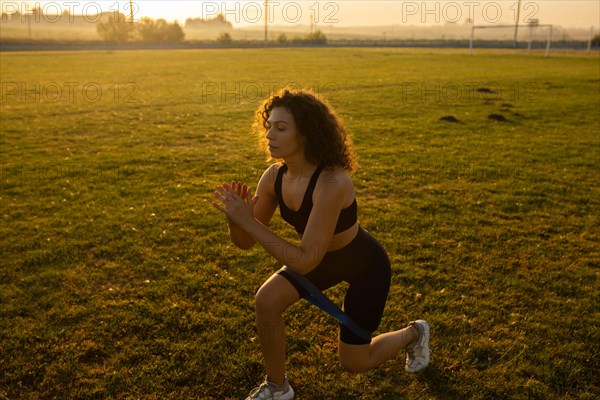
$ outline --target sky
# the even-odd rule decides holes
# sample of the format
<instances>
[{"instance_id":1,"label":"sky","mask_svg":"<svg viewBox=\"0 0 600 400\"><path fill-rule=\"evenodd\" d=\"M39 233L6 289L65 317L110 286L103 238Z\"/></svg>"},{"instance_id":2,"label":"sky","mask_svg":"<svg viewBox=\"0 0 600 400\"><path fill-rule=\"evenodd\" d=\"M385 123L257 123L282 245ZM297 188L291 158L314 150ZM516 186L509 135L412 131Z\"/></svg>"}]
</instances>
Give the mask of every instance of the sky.
<instances>
[{"instance_id":1,"label":"sky","mask_svg":"<svg viewBox=\"0 0 600 400\"><path fill-rule=\"evenodd\" d=\"M320 26L364 26L397 24L421 26L451 23L462 23L470 17L477 25L515 24L518 0L468 0L446 1L416 0L412 1L400 0L318 0L268 0L268 23L276 25L310 24L311 20ZM208 1L188 0L133 0L134 17L164 18L170 21L177 20L183 24L188 17L211 18L220 13L237 28L264 27L264 0L212 0ZM600 24L600 0L521 0L519 19L523 24L532 19L538 19L540 24L552 24L567 27L598 28ZM14 1L1 0L2 12L18 8L21 12L36 4L49 14L69 10L73 14L87 14L94 15L97 10L118 10L129 16L129 0L74 0L50 1L46 0Z\"/></svg>"}]
</instances>

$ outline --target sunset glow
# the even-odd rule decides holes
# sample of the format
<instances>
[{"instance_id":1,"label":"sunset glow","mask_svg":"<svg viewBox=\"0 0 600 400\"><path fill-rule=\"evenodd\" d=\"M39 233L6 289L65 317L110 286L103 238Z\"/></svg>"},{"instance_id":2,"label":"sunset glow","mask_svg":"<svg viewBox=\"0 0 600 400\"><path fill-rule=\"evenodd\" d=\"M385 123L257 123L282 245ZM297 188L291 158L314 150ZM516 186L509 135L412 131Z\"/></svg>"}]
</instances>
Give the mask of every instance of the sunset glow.
<instances>
[{"instance_id":1,"label":"sunset glow","mask_svg":"<svg viewBox=\"0 0 600 400\"><path fill-rule=\"evenodd\" d=\"M503 1L355 1L350 0L334 1L296 0L294 1L268 1L268 23L276 25L308 25L312 22L317 25L330 26L412 25L417 26L456 23L462 24L468 19L472 19L478 24L515 23L517 0ZM218 14L223 14L234 27L261 27L264 23L264 0L223 1L181 1L133 0L134 15L136 19L146 16L153 18L164 18L170 21L178 20L183 25L188 18L213 18ZM600 2L594 0L580 1L557 1L549 0L531 1L523 0L521 4L520 20L522 24L532 19L538 19L540 23L560 25L567 27L591 27L600 25ZM2 12L10 12L17 10L26 12L36 5L43 9L46 14L68 11L72 14L91 14L97 11L118 11L129 16L129 1L118 0L74 1L33 1L23 2L2 0Z\"/></svg>"}]
</instances>

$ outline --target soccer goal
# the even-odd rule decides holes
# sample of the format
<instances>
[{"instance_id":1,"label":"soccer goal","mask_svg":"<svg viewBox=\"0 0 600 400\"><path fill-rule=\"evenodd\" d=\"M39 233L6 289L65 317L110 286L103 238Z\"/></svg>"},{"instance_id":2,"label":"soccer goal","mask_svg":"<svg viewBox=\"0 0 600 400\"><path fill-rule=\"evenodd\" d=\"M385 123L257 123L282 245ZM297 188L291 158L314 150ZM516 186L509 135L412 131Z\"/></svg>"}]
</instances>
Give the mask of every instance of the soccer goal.
<instances>
[{"instance_id":1,"label":"soccer goal","mask_svg":"<svg viewBox=\"0 0 600 400\"><path fill-rule=\"evenodd\" d=\"M528 31L528 54L531 53L534 34L540 29L546 29L547 33L546 37L545 56L549 56L551 46L553 25L549 24L539 24L536 20L532 20L529 24L517 25L473 25L471 29L471 33L469 45L469 54L472 54L475 40L475 30L505 29L510 28L515 30L515 47L517 47L517 37L516 33L517 29L522 28Z\"/></svg>"}]
</instances>

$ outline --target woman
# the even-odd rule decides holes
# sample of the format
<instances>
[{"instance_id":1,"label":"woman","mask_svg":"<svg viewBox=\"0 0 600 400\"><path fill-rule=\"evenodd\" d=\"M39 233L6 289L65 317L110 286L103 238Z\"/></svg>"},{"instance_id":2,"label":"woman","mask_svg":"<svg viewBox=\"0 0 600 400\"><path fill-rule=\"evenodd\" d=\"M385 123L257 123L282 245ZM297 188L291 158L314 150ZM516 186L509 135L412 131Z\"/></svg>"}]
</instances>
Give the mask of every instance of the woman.
<instances>
[{"instance_id":1,"label":"woman","mask_svg":"<svg viewBox=\"0 0 600 400\"><path fill-rule=\"evenodd\" d=\"M306 278L322 291L344 281L350 284L344 300L344 312L360 326L372 333L377 329L381 320L390 285L390 264L384 248L357 222L357 205L351 175L357 164L351 142L340 119L326 102L310 91L285 89L266 100L257 111L255 126L260 133L260 139L271 158L280 161L268 168L261 177L254 198L247 184L235 182L218 186L212 205L226 215L232 242L241 249L250 249L256 242L280 262ZM282 269L270 277L256 293L256 320L260 345L266 367L267 377L264 383L254 390L247 399L294 399L294 394L285 371L285 328L282 314L290 306L309 293L290 273ZM418 372L429 364L429 327L426 321L417 320L400 330L379 335L371 340L358 336L344 324L340 324L339 359L342 366L352 372L362 372L378 366L395 355L402 349L406 349L406 371ZM268 226L277 206L284 220L294 226L300 237L300 245L289 243L270 230Z\"/></svg>"}]
</instances>

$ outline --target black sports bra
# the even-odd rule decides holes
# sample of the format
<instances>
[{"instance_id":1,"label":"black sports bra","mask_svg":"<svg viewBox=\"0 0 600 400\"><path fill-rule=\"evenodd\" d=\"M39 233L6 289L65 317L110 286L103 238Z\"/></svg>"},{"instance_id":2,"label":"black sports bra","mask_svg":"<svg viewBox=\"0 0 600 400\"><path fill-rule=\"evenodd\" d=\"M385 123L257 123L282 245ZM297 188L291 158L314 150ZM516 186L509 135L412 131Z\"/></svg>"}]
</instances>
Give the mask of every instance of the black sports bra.
<instances>
[{"instance_id":1,"label":"black sports bra","mask_svg":"<svg viewBox=\"0 0 600 400\"><path fill-rule=\"evenodd\" d=\"M319 176L323 169L322 167L318 167L313 174L311 178L299 210L295 211L291 210L285 205L282 194L282 180L283 174L287 171L288 167L285 163L279 168L275 184L275 190L282 218L287 222L291 224L299 234L303 234L305 229L313 206L312 199L313 192ZM357 221L357 203L355 199L351 205L341 210L334 233L336 234L344 231L352 227Z\"/></svg>"}]
</instances>

